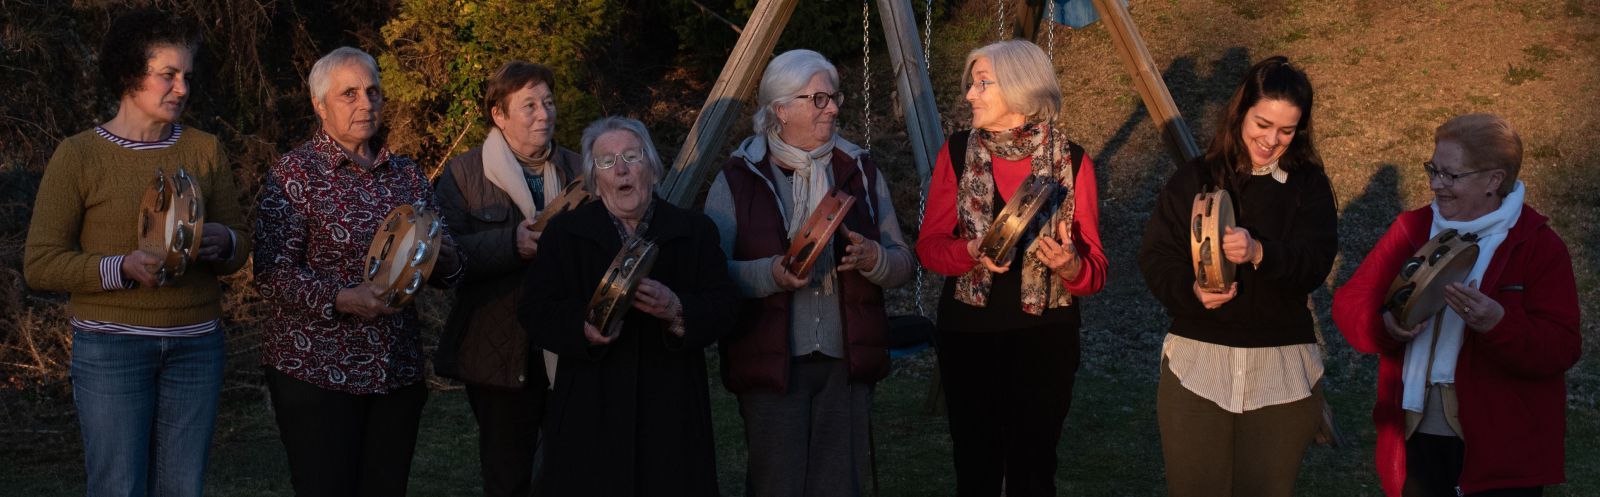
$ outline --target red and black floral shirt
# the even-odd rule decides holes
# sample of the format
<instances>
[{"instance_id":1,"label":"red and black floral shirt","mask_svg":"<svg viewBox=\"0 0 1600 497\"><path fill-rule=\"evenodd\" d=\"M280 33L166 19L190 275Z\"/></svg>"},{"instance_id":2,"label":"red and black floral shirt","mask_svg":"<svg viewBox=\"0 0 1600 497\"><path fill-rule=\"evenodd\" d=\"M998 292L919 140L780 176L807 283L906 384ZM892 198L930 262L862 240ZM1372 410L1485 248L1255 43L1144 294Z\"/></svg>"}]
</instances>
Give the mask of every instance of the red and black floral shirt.
<instances>
[{"instance_id":1,"label":"red and black floral shirt","mask_svg":"<svg viewBox=\"0 0 1600 497\"><path fill-rule=\"evenodd\" d=\"M348 158L326 133L321 133L283 156L269 171L258 199L254 257L255 285L271 305L263 339L262 363L290 376L329 389L356 394L384 393L422 381L424 358L420 342L420 325L413 305L395 314L368 319L335 311L337 292L363 282L364 257L383 219L393 207L420 201L437 213L437 205L428 182L414 161L381 147L373 167L366 171ZM448 275L434 274L435 286L453 287L462 280L465 261ZM455 244L446 231L446 244Z\"/></svg>"}]
</instances>

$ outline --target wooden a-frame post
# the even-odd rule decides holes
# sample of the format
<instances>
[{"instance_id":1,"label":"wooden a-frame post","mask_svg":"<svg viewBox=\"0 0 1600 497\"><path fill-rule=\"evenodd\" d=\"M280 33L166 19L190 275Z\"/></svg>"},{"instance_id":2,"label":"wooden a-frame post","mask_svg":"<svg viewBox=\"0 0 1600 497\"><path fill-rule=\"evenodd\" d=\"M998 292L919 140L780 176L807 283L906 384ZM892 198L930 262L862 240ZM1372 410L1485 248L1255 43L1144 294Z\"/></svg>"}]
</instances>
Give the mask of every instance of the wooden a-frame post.
<instances>
[{"instance_id":1,"label":"wooden a-frame post","mask_svg":"<svg viewBox=\"0 0 1600 497\"><path fill-rule=\"evenodd\" d=\"M720 161L715 155L726 143L747 99L754 93L777 41L799 0L761 0L755 7L684 144L658 187L658 193L667 200L681 207L690 207ZM898 94L906 116L906 123L917 170L924 183L931 177L932 164L943 139L940 119L918 39L915 20L909 0L878 0L878 7L896 77Z\"/></svg>"}]
</instances>

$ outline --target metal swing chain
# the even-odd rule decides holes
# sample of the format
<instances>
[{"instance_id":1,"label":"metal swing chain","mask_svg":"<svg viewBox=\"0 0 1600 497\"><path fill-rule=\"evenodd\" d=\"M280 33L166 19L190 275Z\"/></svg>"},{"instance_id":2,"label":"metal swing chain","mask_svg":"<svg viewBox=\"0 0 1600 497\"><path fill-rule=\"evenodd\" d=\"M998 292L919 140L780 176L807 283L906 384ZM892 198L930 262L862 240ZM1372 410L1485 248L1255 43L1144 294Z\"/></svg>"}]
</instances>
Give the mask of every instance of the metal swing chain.
<instances>
[{"instance_id":1,"label":"metal swing chain","mask_svg":"<svg viewBox=\"0 0 1600 497\"><path fill-rule=\"evenodd\" d=\"M931 22L932 0L924 0L925 9L924 28L924 67L931 67L931 41L932 27ZM918 263L915 281L914 302L919 316L926 316L924 304L924 281L925 269L923 264ZM920 230L925 221L928 188L920 188L917 225ZM931 188L931 170L928 185Z\"/></svg>"},{"instance_id":2,"label":"metal swing chain","mask_svg":"<svg viewBox=\"0 0 1600 497\"><path fill-rule=\"evenodd\" d=\"M931 67L931 36L932 28L931 24L932 0L924 0L925 9L924 26L924 63L925 67Z\"/></svg>"},{"instance_id":3,"label":"metal swing chain","mask_svg":"<svg viewBox=\"0 0 1600 497\"><path fill-rule=\"evenodd\" d=\"M996 0L997 12L997 39L1001 40L1005 39L1004 33L1005 31L1005 0Z\"/></svg>"},{"instance_id":4,"label":"metal swing chain","mask_svg":"<svg viewBox=\"0 0 1600 497\"><path fill-rule=\"evenodd\" d=\"M1045 0L1048 4L1046 18L1043 24L1048 31L1047 36L1047 52L1053 67L1055 52L1054 47L1055 35L1055 12L1056 2L1053 0Z\"/></svg>"},{"instance_id":5,"label":"metal swing chain","mask_svg":"<svg viewBox=\"0 0 1600 497\"><path fill-rule=\"evenodd\" d=\"M871 149L872 116L871 99L871 87L870 62L871 58L870 41L870 0L863 0L862 5L863 29L862 33L863 47L863 63L862 70L863 88L862 93L864 124L863 148L870 153Z\"/></svg>"}]
</instances>

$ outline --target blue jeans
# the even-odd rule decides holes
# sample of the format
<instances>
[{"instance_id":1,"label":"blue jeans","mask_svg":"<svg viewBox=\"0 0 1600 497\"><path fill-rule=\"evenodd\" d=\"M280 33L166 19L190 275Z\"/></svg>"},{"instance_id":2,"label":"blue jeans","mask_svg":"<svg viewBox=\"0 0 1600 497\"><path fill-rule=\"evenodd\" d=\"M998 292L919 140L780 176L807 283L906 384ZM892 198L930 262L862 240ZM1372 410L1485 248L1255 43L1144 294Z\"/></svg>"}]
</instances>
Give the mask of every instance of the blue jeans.
<instances>
[{"instance_id":1,"label":"blue jeans","mask_svg":"<svg viewBox=\"0 0 1600 497\"><path fill-rule=\"evenodd\" d=\"M224 334L220 330L200 337L168 338L74 331L71 371L74 397L82 433L88 479L87 496L202 496L205 467L217 412L225 361Z\"/></svg>"}]
</instances>

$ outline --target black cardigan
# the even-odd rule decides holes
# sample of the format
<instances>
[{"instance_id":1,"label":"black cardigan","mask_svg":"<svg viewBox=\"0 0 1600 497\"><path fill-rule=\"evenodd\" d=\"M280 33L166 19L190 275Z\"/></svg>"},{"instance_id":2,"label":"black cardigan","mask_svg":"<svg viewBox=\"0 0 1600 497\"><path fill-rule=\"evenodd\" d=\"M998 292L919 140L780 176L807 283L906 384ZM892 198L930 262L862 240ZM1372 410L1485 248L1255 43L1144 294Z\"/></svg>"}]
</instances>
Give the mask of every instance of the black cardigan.
<instances>
[{"instance_id":1,"label":"black cardigan","mask_svg":"<svg viewBox=\"0 0 1600 497\"><path fill-rule=\"evenodd\" d=\"M1238 266L1236 297L1215 310L1205 310L1193 292L1194 275L1189 236L1193 198L1200 190L1202 164L1198 159L1177 170L1162 189L1146 229L1137 261L1148 287L1172 319L1170 333L1201 341L1233 347L1270 347L1315 342L1314 324L1306 296L1325 282L1338 249L1337 217L1331 184L1324 171L1307 169L1289 173L1287 182L1280 184L1269 176L1250 176L1239 183L1238 191L1232 191L1238 225L1247 229L1262 244L1263 256L1258 270L1247 263Z\"/></svg>"}]
</instances>

